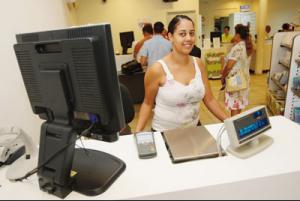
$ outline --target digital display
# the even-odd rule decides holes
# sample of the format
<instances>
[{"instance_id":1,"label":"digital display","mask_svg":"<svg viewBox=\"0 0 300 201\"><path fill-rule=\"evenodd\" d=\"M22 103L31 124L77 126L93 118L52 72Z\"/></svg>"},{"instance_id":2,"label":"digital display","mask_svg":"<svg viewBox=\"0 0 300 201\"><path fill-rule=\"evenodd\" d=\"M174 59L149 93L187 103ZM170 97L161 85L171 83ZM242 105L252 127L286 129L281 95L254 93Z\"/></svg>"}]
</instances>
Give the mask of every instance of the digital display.
<instances>
[{"instance_id":1,"label":"digital display","mask_svg":"<svg viewBox=\"0 0 300 201\"><path fill-rule=\"evenodd\" d=\"M246 115L234 121L234 125L237 136L240 143L243 143L257 136L258 133L259 135L261 131L265 131L267 129L271 127L267 112L265 109L260 109Z\"/></svg>"},{"instance_id":2,"label":"digital display","mask_svg":"<svg viewBox=\"0 0 300 201\"><path fill-rule=\"evenodd\" d=\"M140 133L136 134L137 139L139 143L144 144L145 144L153 142L153 136L151 135L154 135L150 132L142 132L144 133Z\"/></svg>"},{"instance_id":3,"label":"digital display","mask_svg":"<svg viewBox=\"0 0 300 201\"><path fill-rule=\"evenodd\" d=\"M239 129L239 135L240 139L245 137L246 136L250 135L260 130L269 125L269 122L267 118L263 118L256 121L257 122L252 123L247 126L243 128ZM261 114L259 114L258 112L254 114L255 118L257 118L263 115Z\"/></svg>"},{"instance_id":4,"label":"digital display","mask_svg":"<svg viewBox=\"0 0 300 201\"><path fill-rule=\"evenodd\" d=\"M256 119L263 116L263 112L262 111L258 111L253 114L254 119Z\"/></svg>"}]
</instances>

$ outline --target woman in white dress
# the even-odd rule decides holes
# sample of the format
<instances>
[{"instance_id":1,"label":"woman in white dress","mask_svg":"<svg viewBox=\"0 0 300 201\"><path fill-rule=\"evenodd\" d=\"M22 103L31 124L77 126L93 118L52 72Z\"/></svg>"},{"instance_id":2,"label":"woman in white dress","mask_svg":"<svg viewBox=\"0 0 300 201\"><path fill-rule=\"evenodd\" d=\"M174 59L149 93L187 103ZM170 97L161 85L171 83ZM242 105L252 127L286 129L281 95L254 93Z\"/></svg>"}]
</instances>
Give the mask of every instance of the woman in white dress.
<instances>
[{"instance_id":1,"label":"woman in white dress","mask_svg":"<svg viewBox=\"0 0 300 201\"><path fill-rule=\"evenodd\" d=\"M212 93L207 76L205 67L201 60L189 55L193 48L195 43L195 28L194 23L188 16L178 15L170 23L168 29L169 38L172 43L172 52L154 64L147 72L145 76L145 97L141 108L137 126L135 131L138 132L142 131L150 118L152 109L154 108L154 117L152 123L152 129L158 131L164 131L178 128L195 127L199 124L200 103L202 100L209 110L220 120L224 121L228 116L221 108Z\"/></svg>"},{"instance_id":2,"label":"woman in white dress","mask_svg":"<svg viewBox=\"0 0 300 201\"><path fill-rule=\"evenodd\" d=\"M225 105L227 109L231 111L231 116L234 116L241 113L241 112L249 103L248 96L249 98L250 84L250 75L249 71L250 65L250 60L253 49L251 39L249 33L249 29L245 26L240 24L235 27L236 33L234 37L234 45L227 56L225 58L224 66L222 72L222 83L225 84L226 77L234 72L238 71L242 68L246 76L246 79L248 83L248 89L242 90L235 92L225 92Z\"/></svg>"}]
</instances>

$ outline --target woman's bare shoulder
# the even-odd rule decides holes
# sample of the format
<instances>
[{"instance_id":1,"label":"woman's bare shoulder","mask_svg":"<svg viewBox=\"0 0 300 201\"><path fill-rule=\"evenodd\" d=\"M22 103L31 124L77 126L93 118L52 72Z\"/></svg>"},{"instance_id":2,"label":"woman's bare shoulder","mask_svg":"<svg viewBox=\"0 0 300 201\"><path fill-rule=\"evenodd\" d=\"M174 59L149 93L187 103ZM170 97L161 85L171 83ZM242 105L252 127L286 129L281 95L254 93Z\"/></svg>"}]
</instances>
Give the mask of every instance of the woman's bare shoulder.
<instances>
[{"instance_id":1,"label":"woman's bare shoulder","mask_svg":"<svg viewBox=\"0 0 300 201\"><path fill-rule=\"evenodd\" d=\"M196 60L199 67L201 71L205 69L205 65L202 59L201 59L197 57L195 57Z\"/></svg>"},{"instance_id":2,"label":"woman's bare shoulder","mask_svg":"<svg viewBox=\"0 0 300 201\"><path fill-rule=\"evenodd\" d=\"M148 68L145 76L147 79L156 80L160 82L163 78L164 77L164 73L163 68L161 63L157 62L152 65L152 66Z\"/></svg>"}]
</instances>

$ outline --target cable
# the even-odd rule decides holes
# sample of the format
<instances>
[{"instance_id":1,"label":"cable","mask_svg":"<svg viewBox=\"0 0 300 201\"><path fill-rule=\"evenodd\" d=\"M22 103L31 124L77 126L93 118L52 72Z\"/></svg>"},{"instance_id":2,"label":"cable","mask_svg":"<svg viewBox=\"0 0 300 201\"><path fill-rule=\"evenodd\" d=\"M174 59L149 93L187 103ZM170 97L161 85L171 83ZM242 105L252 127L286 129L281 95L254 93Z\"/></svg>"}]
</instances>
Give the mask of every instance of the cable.
<instances>
[{"instance_id":1,"label":"cable","mask_svg":"<svg viewBox=\"0 0 300 201\"><path fill-rule=\"evenodd\" d=\"M86 149L82 140L82 138L80 138L80 141L82 145L82 147L81 147L84 151L87 157L88 155L89 157L89 153L87 149Z\"/></svg>"},{"instance_id":2,"label":"cable","mask_svg":"<svg viewBox=\"0 0 300 201\"><path fill-rule=\"evenodd\" d=\"M20 178L14 180L16 181L20 181L20 182L26 179L36 173L37 173L38 170L43 167L51 161L61 153L66 150L69 146L75 143L79 139L83 136L87 135L93 127L95 124L96 123L92 123L90 127L85 130L72 142L71 142L61 149L54 154L47 160L36 168L29 172L24 176Z\"/></svg>"},{"instance_id":3,"label":"cable","mask_svg":"<svg viewBox=\"0 0 300 201\"><path fill-rule=\"evenodd\" d=\"M219 157L222 157L223 156L222 149L222 144L221 146L222 141L221 141L223 133L224 133L226 128L225 128L224 124L223 124L218 133L217 138L217 146Z\"/></svg>"}]
</instances>

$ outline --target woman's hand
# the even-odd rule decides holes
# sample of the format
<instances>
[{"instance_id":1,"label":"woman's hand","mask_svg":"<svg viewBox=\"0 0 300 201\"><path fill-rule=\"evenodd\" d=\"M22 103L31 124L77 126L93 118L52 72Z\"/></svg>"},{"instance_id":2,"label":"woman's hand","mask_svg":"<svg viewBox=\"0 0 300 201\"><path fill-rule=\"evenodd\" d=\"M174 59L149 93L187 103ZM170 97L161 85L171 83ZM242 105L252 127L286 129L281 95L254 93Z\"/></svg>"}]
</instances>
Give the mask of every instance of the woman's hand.
<instances>
[{"instance_id":1,"label":"woman's hand","mask_svg":"<svg viewBox=\"0 0 300 201\"><path fill-rule=\"evenodd\" d=\"M226 79L222 74L221 81L222 86L225 86L226 84Z\"/></svg>"}]
</instances>

